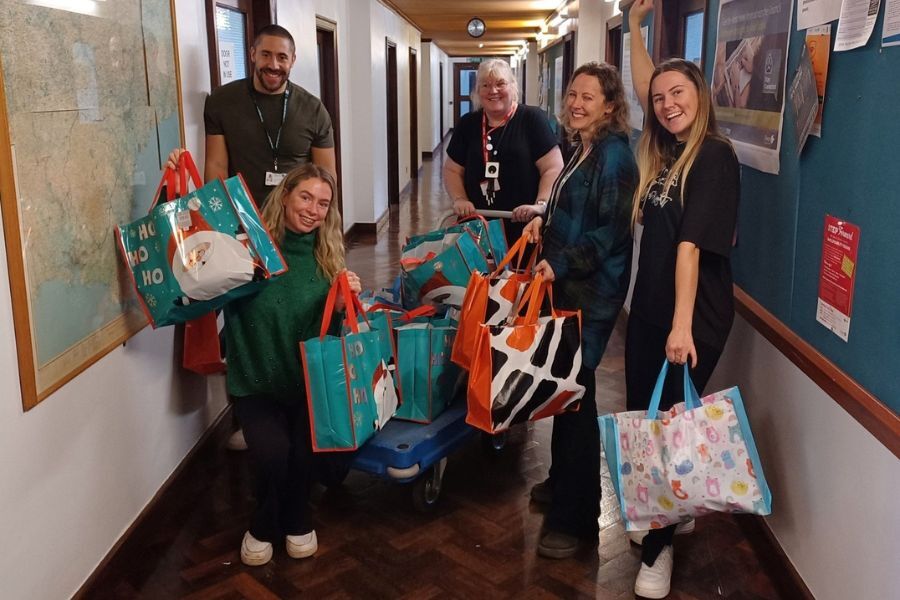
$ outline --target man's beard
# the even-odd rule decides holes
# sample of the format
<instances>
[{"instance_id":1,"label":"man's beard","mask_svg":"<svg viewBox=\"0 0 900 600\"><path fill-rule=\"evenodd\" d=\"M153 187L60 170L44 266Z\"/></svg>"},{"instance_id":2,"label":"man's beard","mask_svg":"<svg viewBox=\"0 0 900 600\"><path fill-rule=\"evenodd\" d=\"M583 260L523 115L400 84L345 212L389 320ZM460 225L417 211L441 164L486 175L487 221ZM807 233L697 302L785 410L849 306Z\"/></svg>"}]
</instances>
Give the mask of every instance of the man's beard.
<instances>
[{"instance_id":1,"label":"man's beard","mask_svg":"<svg viewBox=\"0 0 900 600\"><path fill-rule=\"evenodd\" d=\"M262 88L271 93L277 92L284 84L287 80L289 75L286 71L271 69L264 69L256 68L255 71L256 78ZM274 74L278 74L280 76L277 84L273 85L270 84L265 76L264 71Z\"/></svg>"}]
</instances>

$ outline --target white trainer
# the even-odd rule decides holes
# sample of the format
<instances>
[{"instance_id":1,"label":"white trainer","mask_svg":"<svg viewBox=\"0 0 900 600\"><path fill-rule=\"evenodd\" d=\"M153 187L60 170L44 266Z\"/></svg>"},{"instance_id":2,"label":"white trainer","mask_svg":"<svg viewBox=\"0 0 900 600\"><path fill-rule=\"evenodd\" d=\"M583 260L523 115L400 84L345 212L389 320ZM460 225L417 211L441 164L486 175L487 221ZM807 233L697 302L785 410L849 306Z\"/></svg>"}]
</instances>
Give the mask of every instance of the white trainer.
<instances>
[{"instance_id":1,"label":"white trainer","mask_svg":"<svg viewBox=\"0 0 900 600\"><path fill-rule=\"evenodd\" d=\"M290 535L286 536L286 549L289 556L296 559L308 557L316 553L318 548L316 532L313 530L308 533L303 535Z\"/></svg>"},{"instance_id":2,"label":"white trainer","mask_svg":"<svg viewBox=\"0 0 900 600\"><path fill-rule=\"evenodd\" d=\"M232 434L227 441L226 446L227 449L235 451L242 451L247 450L247 444L242 429L238 429Z\"/></svg>"},{"instance_id":3,"label":"white trainer","mask_svg":"<svg viewBox=\"0 0 900 600\"><path fill-rule=\"evenodd\" d=\"M271 560L273 553L273 547L271 543L258 540L248 531L244 535L242 542L240 556L242 563L249 566L260 566L266 564Z\"/></svg>"},{"instance_id":4,"label":"white trainer","mask_svg":"<svg viewBox=\"0 0 900 600\"><path fill-rule=\"evenodd\" d=\"M691 534L695 529L696 522L694 518L680 523L676 526L674 534L676 535ZM628 537L633 544L642 545L644 539L649 532L649 530L642 531L630 531L626 532Z\"/></svg>"},{"instance_id":5,"label":"white trainer","mask_svg":"<svg viewBox=\"0 0 900 600\"><path fill-rule=\"evenodd\" d=\"M661 599L666 597L670 591L673 566L673 549L672 545L666 545L656 559L652 567L642 562L635 583L634 589L635 595L645 598L654 599Z\"/></svg>"}]
</instances>

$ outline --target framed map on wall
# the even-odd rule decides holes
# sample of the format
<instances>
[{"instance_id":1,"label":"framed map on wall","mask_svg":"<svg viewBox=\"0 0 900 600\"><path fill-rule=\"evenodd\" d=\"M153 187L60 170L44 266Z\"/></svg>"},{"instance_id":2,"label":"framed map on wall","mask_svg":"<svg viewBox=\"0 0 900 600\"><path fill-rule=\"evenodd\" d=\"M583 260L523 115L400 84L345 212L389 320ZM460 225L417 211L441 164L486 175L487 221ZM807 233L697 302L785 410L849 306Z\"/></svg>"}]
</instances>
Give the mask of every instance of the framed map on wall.
<instances>
[{"instance_id":1,"label":"framed map on wall","mask_svg":"<svg viewBox=\"0 0 900 600\"><path fill-rule=\"evenodd\" d=\"M0 193L23 403L27 411L147 324L121 271L123 265L114 240L114 226L146 214L158 183L162 156L182 144L183 136L173 0L132 0L67 2L60 0L0 0Z\"/></svg>"}]
</instances>

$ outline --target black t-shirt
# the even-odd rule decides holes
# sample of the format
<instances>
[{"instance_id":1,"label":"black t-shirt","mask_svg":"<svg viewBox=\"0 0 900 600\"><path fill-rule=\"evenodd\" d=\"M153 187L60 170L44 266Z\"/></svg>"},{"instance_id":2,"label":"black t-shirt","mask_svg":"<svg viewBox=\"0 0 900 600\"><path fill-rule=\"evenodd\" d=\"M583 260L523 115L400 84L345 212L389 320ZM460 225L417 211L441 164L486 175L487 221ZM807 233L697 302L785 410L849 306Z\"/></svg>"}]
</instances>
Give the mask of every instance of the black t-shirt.
<instances>
[{"instance_id":1,"label":"black t-shirt","mask_svg":"<svg viewBox=\"0 0 900 600\"><path fill-rule=\"evenodd\" d=\"M672 325L675 301L675 269L678 244L683 241L693 242L700 250L699 277L692 324L693 338L718 349L723 348L733 321L734 311L730 255L736 223L740 191L740 175L739 164L729 143L721 139L709 137L704 142L689 173L683 207L681 182L673 182L667 195L663 195L663 185L669 169L663 169L643 199L643 227L637 276L631 305L632 311L643 319L668 330ZM675 158L683 151L685 145L679 144Z\"/></svg>"},{"instance_id":2,"label":"black t-shirt","mask_svg":"<svg viewBox=\"0 0 900 600\"><path fill-rule=\"evenodd\" d=\"M537 198L540 175L535 163L558 144L545 113L538 108L519 104L515 113L504 127L498 128L491 133L493 150L489 151L490 160L500 162L499 180L500 188L495 194L494 201L490 207L481 190L480 184L485 178L485 165L482 140L482 110L470 112L463 116L455 128L447 149L448 156L464 168L464 185L467 196L477 209L489 209L509 211L523 204L533 204ZM521 232L522 224L515 225L508 221L505 224L508 238L515 239L519 236L513 230Z\"/></svg>"},{"instance_id":3,"label":"black t-shirt","mask_svg":"<svg viewBox=\"0 0 900 600\"><path fill-rule=\"evenodd\" d=\"M228 152L229 176L239 173L243 175L256 203L262 206L273 186L265 186L265 173L274 169L274 159L267 132L274 144L281 125L281 136L278 146L278 172L288 173L295 166L311 161L311 147L330 148L334 146L331 119L320 100L296 84L290 83L286 117L282 126L284 110L284 94L261 94L254 90L249 79L242 79L225 85L215 90L206 100L204 115L206 135L224 135ZM255 105L261 109L265 126L260 121Z\"/></svg>"}]
</instances>

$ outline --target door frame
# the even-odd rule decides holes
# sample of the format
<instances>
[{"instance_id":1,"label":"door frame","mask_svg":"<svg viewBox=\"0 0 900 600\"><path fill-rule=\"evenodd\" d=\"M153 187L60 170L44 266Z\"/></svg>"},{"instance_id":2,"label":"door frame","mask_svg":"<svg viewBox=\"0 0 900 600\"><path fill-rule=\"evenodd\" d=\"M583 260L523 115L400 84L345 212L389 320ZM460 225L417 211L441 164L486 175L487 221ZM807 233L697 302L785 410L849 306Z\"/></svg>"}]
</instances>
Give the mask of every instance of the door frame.
<instances>
[{"instance_id":1,"label":"door frame","mask_svg":"<svg viewBox=\"0 0 900 600\"><path fill-rule=\"evenodd\" d=\"M408 55L409 65L409 102L410 124L410 179L414 180L418 178L419 161L420 155L418 144L418 54L415 48L409 47Z\"/></svg>"},{"instance_id":2,"label":"door frame","mask_svg":"<svg viewBox=\"0 0 900 600\"><path fill-rule=\"evenodd\" d=\"M397 55L397 43L386 36L385 40L386 82L386 117L387 133L386 137L387 151L387 197L389 206L399 204L400 189L399 182L399 135Z\"/></svg>"},{"instance_id":3,"label":"door frame","mask_svg":"<svg viewBox=\"0 0 900 600\"><path fill-rule=\"evenodd\" d=\"M460 112L460 106L462 101L467 100L471 100L471 96L460 96L460 73L463 71L477 71L480 63L465 62L463 63L453 63L453 116L454 114L453 123L454 129L458 124L458 122L461 117Z\"/></svg>"},{"instance_id":4,"label":"door frame","mask_svg":"<svg viewBox=\"0 0 900 600\"><path fill-rule=\"evenodd\" d=\"M329 114L332 124L334 141L336 180L337 185L336 196L339 212L343 223L342 180L340 107L339 82L338 36L336 22L317 15L316 20L316 27L319 68L320 98Z\"/></svg>"}]
</instances>

